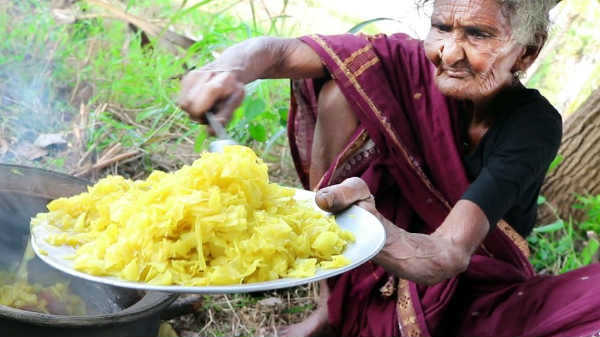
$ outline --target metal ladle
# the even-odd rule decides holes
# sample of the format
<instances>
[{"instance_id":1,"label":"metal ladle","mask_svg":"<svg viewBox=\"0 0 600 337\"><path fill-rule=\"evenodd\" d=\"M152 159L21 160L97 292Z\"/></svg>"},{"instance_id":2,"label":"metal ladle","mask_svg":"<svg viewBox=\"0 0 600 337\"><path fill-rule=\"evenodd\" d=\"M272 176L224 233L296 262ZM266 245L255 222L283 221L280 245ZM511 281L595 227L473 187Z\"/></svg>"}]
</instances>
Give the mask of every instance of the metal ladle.
<instances>
[{"instance_id":1,"label":"metal ladle","mask_svg":"<svg viewBox=\"0 0 600 337\"><path fill-rule=\"evenodd\" d=\"M205 115L209 125L214 131L217 137L217 140L211 142L208 146L208 152L222 152L226 146L233 145L237 145L237 142L231 138L222 124L217 120L215 115L211 112L207 112Z\"/></svg>"}]
</instances>

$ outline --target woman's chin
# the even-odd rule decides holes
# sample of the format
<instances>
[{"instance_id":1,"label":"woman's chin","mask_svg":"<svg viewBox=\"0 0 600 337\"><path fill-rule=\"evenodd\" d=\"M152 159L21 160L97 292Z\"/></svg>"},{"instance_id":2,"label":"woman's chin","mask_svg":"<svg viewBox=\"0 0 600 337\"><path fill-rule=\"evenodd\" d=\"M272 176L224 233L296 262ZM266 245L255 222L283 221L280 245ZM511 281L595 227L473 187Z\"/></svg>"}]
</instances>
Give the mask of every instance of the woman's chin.
<instances>
[{"instance_id":1,"label":"woman's chin","mask_svg":"<svg viewBox=\"0 0 600 337\"><path fill-rule=\"evenodd\" d=\"M468 91L464 90L461 86L451 85L438 85L437 87L443 95L449 97L460 100L469 100L473 98Z\"/></svg>"},{"instance_id":2,"label":"woman's chin","mask_svg":"<svg viewBox=\"0 0 600 337\"><path fill-rule=\"evenodd\" d=\"M475 85L464 79L458 79L448 78L440 79L436 78L435 84L442 94L445 96L460 100L469 100L474 101L486 98L485 97L485 94L475 88L474 89Z\"/></svg>"}]
</instances>

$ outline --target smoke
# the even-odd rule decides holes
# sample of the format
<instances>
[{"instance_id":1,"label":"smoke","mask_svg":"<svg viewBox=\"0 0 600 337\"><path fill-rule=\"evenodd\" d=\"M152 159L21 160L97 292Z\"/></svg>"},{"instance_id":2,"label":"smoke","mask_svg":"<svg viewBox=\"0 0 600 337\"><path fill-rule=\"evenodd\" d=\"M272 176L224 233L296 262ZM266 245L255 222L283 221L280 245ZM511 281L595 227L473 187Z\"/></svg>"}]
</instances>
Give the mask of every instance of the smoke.
<instances>
[{"instance_id":1,"label":"smoke","mask_svg":"<svg viewBox=\"0 0 600 337\"><path fill-rule=\"evenodd\" d=\"M35 141L38 135L62 131L72 117L75 109L69 103L70 85L74 80L67 75L66 52L63 29L52 22L48 15L43 12L47 9L43 6L33 8L19 2L8 2L5 16L6 21L0 16L0 34L3 40L0 44L0 163L25 163L37 159L31 148L27 146Z\"/></svg>"},{"instance_id":2,"label":"smoke","mask_svg":"<svg viewBox=\"0 0 600 337\"><path fill-rule=\"evenodd\" d=\"M23 144L33 143L40 134L60 132L73 114L73 109L65 101L64 89L56 86L52 78L53 74L44 65L38 64L30 64L25 61L20 64L5 65L0 68L0 119L0 136L8 146L4 154L0 153L0 162L16 162L17 156L29 159L34 159L22 148Z\"/></svg>"}]
</instances>

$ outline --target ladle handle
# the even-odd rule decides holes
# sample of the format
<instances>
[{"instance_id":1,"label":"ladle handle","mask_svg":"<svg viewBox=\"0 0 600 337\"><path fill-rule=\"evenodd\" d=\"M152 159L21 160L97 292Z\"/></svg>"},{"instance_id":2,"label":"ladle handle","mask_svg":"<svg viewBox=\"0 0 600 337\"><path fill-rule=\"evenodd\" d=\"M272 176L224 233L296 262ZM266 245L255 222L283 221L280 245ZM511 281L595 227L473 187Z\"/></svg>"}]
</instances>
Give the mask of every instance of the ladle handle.
<instances>
[{"instance_id":1,"label":"ladle handle","mask_svg":"<svg viewBox=\"0 0 600 337\"><path fill-rule=\"evenodd\" d=\"M217 119L213 112L210 111L205 113L205 116L207 121L210 126L214 131L216 135L219 139L231 139L228 134L224 127Z\"/></svg>"}]
</instances>

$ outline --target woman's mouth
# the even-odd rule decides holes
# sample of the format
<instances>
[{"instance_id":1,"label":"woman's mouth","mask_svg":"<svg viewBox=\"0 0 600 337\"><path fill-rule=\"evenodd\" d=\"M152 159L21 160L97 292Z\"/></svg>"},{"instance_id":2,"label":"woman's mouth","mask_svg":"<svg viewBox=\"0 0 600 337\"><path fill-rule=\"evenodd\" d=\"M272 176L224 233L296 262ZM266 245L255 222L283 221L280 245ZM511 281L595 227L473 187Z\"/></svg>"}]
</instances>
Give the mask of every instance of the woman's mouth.
<instances>
[{"instance_id":1,"label":"woman's mouth","mask_svg":"<svg viewBox=\"0 0 600 337\"><path fill-rule=\"evenodd\" d=\"M462 68L456 69L458 68L440 67L438 70L438 75L442 74L443 73L447 75L448 77L453 78L461 79L464 78L471 76L472 72L468 69Z\"/></svg>"},{"instance_id":2,"label":"woman's mouth","mask_svg":"<svg viewBox=\"0 0 600 337\"><path fill-rule=\"evenodd\" d=\"M471 72L466 70L459 70L447 69L449 70L445 70L446 75L452 78L464 78L470 76Z\"/></svg>"}]
</instances>

